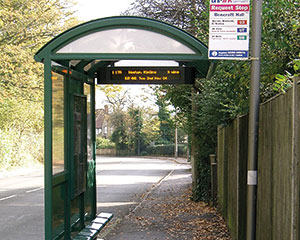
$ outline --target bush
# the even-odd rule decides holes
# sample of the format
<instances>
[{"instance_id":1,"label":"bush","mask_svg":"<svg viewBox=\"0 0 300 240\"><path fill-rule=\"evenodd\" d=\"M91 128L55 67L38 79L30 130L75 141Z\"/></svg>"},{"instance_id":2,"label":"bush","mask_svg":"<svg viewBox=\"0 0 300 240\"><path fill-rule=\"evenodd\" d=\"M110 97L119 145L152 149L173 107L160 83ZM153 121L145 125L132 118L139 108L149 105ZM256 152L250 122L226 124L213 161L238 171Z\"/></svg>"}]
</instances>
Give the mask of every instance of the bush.
<instances>
[{"instance_id":1,"label":"bush","mask_svg":"<svg viewBox=\"0 0 300 240\"><path fill-rule=\"evenodd\" d=\"M145 151L142 151L140 155L143 156L147 156L149 154Z\"/></svg>"},{"instance_id":2,"label":"bush","mask_svg":"<svg viewBox=\"0 0 300 240\"><path fill-rule=\"evenodd\" d=\"M166 145L158 145L148 146L146 149L146 153L147 151L148 155L155 156L174 156L175 152L174 153L175 148L175 144L168 144ZM178 144L178 156L186 156L187 149L187 145L183 144Z\"/></svg>"},{"instance_id":3,"label":"bush","mask_svg":"<svg viewBox=\"0 0 300 240\"><path fill-rule=\"evenodd\" d=\"M20 134L20 132L12 129L5 131L0 129L0 170L6 170L22 166L30 166L34 163L43 161L43 133L32 133Z\"/></svg>"},{"instance_id":4,"label":"bush","mask_svg":"<svg viewBox=\"0 0 300 240\"><path fill-rule=\"evenodd\" d=\"M96 140L96 148L99 149L114 149L115 147L115 143L112 142L108 139L103 138L101 137L97 137Z\"/></svg>"}]
</instances>

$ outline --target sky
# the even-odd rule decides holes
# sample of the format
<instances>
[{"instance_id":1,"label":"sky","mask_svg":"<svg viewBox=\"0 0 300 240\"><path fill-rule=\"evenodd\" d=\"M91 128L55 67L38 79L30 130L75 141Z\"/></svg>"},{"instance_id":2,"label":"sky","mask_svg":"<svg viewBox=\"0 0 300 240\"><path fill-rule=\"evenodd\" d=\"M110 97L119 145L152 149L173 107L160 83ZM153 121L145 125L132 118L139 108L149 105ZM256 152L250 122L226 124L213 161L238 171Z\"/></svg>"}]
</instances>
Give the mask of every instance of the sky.
<instances>
[{"instance_id":1,"label":"sky","mask_svg":"<svg viewBox=\"0 0 300 240\"><path fill-rule=\"evenodd\" d=\"M73 8L78 11L76 14L81 20L87 21L99 18L102 18L112 16L116 16L120 15L121 12L123 12L129 8L131 3L135 1L133 0L74 0L79 3Z\"/></svg>"}]
</instances>

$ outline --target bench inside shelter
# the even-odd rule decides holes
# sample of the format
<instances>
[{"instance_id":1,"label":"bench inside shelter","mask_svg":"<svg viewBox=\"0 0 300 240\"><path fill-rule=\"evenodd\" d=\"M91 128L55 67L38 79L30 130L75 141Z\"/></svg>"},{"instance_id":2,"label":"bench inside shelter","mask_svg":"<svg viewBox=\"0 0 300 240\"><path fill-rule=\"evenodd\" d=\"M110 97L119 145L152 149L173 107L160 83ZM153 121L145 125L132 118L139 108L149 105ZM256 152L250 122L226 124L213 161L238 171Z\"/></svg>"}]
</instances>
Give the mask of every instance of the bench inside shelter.
<instances>
[{"instance_id":1,"label":"bench inside shelter","mask_svg":"<svg viewBox=\"0 0 300 240\"><path fill-rule=\"evenodd\" d=\"M114 214L108 213L101 213L97 215L97 216L93 221L82 230L78 233L78 235L72 240L94 240L100 232L111 219L112 219L113 215Z\"/></svg>"}]
</instances>

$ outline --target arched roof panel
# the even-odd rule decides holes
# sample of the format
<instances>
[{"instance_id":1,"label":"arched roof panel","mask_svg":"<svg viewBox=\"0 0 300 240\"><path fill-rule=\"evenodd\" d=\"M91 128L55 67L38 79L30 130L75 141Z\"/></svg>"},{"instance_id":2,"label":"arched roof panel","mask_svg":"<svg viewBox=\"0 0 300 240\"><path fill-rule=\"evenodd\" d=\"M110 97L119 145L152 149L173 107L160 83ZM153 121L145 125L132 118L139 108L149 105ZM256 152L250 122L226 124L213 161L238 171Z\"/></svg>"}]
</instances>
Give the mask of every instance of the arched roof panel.
<instances>
[{"instance_id":1,"label":"arched roof panel","mask_svg":"<svg viewBox=\"0 0 300 240\"><path fill-rule=\"evenodd\" d=\"M132 28L121 28L117 29L112 29L95 32L84 36L64 46L55 53L103 53L107 54L112 53L143 54L167 54L171 53L178 54L196 54L196 52L191 48L174 39L159 33L142 29Z\"/></svg>"},{"instance_id":2,"label":"arched roof panel","mask_svg":"<svg viewBox=\"0 0 300 240\"><path fill-rule=\"evenodd\" d=\"M121 16L119 17L112 17L94 20L77 26L66 31L51 40L38 51L35 56L36 61L42 62L47 57L53 60L83 60L87 62L94 60L108 60L117 61L123 59L129 59L144 60L148 59L185 61L198 62L208 61L199 72L208 72L207 65L210 65L207 54L207 47L203 43L193 36L182 30L166 23L151 19L140 17Z\"/></svg>"}]
</instances>

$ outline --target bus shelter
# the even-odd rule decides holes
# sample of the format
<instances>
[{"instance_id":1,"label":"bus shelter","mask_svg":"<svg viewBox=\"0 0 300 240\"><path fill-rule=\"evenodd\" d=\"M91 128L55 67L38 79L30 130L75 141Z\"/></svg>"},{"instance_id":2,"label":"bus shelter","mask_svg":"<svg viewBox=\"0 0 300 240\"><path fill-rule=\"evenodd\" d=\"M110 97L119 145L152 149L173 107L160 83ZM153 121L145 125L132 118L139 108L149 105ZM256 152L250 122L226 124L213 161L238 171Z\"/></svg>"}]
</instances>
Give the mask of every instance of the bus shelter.
<instances>
[{"instance_id":1,"label":"bus shelter","mask_svg":"<svg viewBox=\"0 0 300 240\"><path fill-rule=\"evenodd\" d=\"M214 70L215 64L208 60L207 47L195 37L180 29L162 22L146 18L125 16L100 19L82 24L68 30L51 40L36 53L35 60L44 64L44 71L45 149L45 239L72 239L96 217L97 209L96 186L95 125L95 84L123 83L156 84L166 83L170 84L187 83L192 84L195 77L202 78L208 77ZM160 68L124 67L120 69L116 67L117 63L123 60L148 60L171 61L176 62L179 66Z\"/></svg>"}]
</instances>

